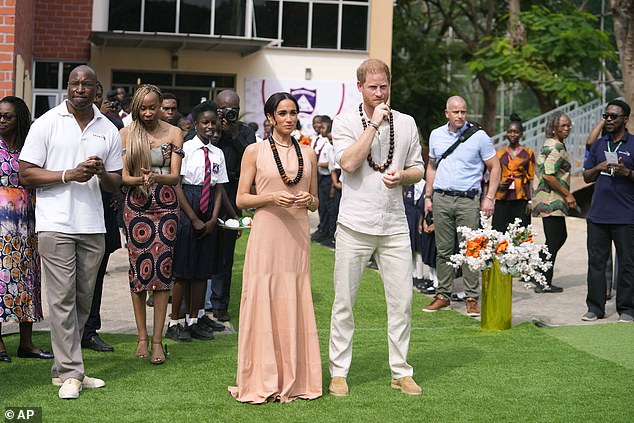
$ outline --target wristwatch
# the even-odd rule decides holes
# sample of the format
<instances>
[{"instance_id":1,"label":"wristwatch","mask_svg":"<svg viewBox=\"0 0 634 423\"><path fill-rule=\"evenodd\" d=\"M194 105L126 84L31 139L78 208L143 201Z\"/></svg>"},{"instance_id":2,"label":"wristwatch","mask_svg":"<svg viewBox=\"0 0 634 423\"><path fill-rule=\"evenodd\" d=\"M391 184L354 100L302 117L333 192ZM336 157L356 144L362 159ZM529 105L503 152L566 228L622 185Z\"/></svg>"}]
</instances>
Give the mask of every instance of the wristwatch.
<instances>
[{"instance_id":1,"label":"wristwatch","mask_svg":"<svg viewBox=\"0 0 634 423\"><path fill-rule=\"evenodd\" d=\"M432 197L431 195L424 195L425 200L426 199L430 199L431 201Z\"/></svg>"}]
</instances>

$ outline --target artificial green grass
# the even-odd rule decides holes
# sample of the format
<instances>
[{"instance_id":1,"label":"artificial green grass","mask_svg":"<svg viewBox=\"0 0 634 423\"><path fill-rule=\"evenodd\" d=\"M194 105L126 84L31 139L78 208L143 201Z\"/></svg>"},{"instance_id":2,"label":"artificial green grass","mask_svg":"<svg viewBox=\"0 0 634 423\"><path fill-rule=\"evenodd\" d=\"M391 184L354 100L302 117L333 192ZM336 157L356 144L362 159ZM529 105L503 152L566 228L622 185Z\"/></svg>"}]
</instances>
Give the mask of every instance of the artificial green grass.
<instances>
[{"instance_id":1,"label":"artificial green grass","mask_svg":"<svg viewBox=\"0 0 634 423\"><path fill-rule=\"evenodd\" d=\"M415 293L409 361L414 366L416 379L425 391L421 397L409 397L391 389L387 352L386 309L382 286L376 272L366 271L358 296L355 313L356 327L352 366L349 376L351 395L342 399L328 395L327 354L332 287L333 252L314 244L311 258L313 292L322 356L324 397L313 401L298 400L288 404L271 403L257 406L237 403L226 390L235 382L237 335L220 335L213 341L182 344L167 341L170 355L165 366L155 366L134 357L136 337L128 335L105 335L116 348L114 353L99 353L83 350L88 374L106 379L107 385L104 389L83 391L79 400L65 401L57 399L57 388L50 384L48 361L15 359L11 365L0 364L0 405L5 406L42 406L44 421L183 422L464 422L537 422L625 422L634 419L634 402L630 399L634 381L634 369L626 356L632 352L632 325L618 324L572 328L540 329L526 323L504 332L481 331L478 322L453 311L425 314L420 309L430 301L429 297ZM231 313L237 326L241 270L246 239L238 241ZM49 333L35 334L36 344L43 346L50 345ZM18 337L4 337L9 351L17 349ZM624 359L607 359L616 354Z\"/></svg>"}]
</instances>

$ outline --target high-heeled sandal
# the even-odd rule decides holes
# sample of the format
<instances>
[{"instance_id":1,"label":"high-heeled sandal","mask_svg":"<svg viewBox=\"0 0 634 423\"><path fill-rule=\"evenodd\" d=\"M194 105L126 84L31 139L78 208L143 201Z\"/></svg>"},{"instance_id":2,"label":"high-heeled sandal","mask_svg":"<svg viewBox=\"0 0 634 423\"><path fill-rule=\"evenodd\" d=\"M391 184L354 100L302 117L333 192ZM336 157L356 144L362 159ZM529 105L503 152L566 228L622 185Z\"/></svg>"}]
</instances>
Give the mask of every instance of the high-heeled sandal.
<instances>
[{"instance_id":1,"label":"high-heeled sandal","mask_svg":"<svg viewBox=\"0 0 634 423\"><path fill-rule=\"evenodd\" d=\"M138 339L137 342L137 347L136 354L135 354L137 358L144 359L148 358L148 338L143 338L145 339Z\"/></svg>"},{"instance_id":2,"label":"high-heeled sandal","mask_svg":"<svg viewBox=\"0 0 634 423\"><path fill-rule=\"evenodd\" d=\"M152 342L152 354L151 363L156 365L160 365L164 363L166 359L167 351L167 346L162 344L162 342ZM157 356L155 346L158 346L157 345L161 347L157 350L161 353Z\"/></svg>"}]
</instances>

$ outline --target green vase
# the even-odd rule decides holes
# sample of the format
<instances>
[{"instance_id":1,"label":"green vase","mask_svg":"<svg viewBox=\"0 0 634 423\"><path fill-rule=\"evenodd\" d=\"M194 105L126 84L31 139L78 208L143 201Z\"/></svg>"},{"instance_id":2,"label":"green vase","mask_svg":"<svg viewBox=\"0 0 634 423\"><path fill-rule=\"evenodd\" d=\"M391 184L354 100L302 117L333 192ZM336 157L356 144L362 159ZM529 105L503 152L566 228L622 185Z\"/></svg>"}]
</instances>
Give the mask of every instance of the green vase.
<instances>
[{"instance_id":1,"label":"green vase","mask_svg":"<svg viewBox=\"0 0 634 423\"><path fill-rule=\"evenodd\" d=\"M502 273L499 261L495 259L491 268L483 271L482 274L481 328L487 330L503 330L510 329L512 325L512 276Z\"/></svg>"}]
</instances>

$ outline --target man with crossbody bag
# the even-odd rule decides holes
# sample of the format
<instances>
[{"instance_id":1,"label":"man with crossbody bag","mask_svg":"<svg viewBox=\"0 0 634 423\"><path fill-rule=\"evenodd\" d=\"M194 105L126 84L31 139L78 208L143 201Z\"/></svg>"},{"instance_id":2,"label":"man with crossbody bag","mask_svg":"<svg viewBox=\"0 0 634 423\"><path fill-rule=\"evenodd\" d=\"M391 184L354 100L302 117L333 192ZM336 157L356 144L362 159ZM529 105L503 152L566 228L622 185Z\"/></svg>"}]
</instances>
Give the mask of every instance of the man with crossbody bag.
<instances>
[{"instance_id":1,"label":"man with crossbody bag","mask_svg":"<svg viewBox=\"0 0 634 423\"><path fill-rule=\"evenodd\" d=\"M422 311L433 312L450 307L454 270L449 264L450 257L454 252L456 232L458 226L478 227L480 210L490 217L493 213L495 196L500 178L500 164L491 140L484 130L466 121L467 109L465 100L457 96L452 96L447 101L445 113L448 123L432 131L430 135L430 161L426 173L425 214L433 210L437 250L437 269L439 284L434 301ZM474 317L479 316L479 275L463 264L462 271L465 289L467 315ZM490 178L487 191L481 201L481 181L485 165L490 173Z\"/></svg>"}]
</instances>

